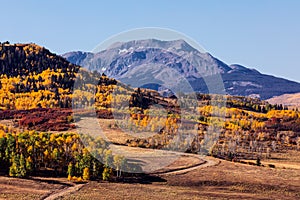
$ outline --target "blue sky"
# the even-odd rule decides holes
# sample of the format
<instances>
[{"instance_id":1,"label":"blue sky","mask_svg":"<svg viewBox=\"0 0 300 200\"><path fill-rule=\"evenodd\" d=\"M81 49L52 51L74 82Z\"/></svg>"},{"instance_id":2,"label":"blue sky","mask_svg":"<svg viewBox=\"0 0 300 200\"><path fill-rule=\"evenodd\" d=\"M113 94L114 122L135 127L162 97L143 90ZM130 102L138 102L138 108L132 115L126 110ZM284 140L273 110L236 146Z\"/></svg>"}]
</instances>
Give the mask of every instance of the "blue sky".
<instances>
[{"instance_id":1,"label":"blue sky","mask_svg":"<svg viewBox=\"0 0 300 200\"><path fill-rule=\"evenodd\" d=\"M299 62L300 54L300 1L294 0L281 1L277 0L218 0L204 1L196 0L182 1L160 0L144 1L140 0L112 1L84 1L70 0L60 1L56 0L48 1L20 1L14 0L8 1L0 0L1 16L0 41L21 42L32 42L42 45L59 54L70 51L77 50L91 51L98 44L111 36L120 32L135 28L148 27L156 27L169 28L181 32L194 39L210 53L228 64L238 63L248 67L257 69L262 72L286 78L300 82L300 66Z\"/></svg>"}]
</instances>

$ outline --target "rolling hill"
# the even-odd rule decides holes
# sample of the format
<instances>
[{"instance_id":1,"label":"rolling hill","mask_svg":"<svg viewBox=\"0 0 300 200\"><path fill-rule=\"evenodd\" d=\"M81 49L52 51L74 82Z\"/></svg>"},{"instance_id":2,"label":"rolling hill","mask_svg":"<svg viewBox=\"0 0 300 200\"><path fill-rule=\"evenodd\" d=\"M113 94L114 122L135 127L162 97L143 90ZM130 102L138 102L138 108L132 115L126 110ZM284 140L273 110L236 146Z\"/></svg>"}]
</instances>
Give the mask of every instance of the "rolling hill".
<instances>
[{"instance_id":1,"label":"rolling hill","mask_svg":"<svg viewBox=\"0 0 300 200\"><path fill-rule=\"evenodd\" d=\"M299 107L300 105L300 93L295 93L297 94L286 94L279 96L277 96L267 100L269 103L274 104L282 104L288 106L294 106Z\"/></svg>"}]
</instances>

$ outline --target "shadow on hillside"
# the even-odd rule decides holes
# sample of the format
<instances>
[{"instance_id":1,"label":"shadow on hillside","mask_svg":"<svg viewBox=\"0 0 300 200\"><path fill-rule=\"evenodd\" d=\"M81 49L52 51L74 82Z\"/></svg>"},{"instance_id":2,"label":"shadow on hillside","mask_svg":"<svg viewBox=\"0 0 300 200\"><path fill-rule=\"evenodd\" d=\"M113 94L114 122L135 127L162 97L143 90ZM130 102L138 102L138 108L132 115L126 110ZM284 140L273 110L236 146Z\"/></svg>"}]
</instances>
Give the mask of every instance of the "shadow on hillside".
<instances>
[{"instance_id":1,"label":"shadow on hillside","mask_svg":"<svg viewBox=\"0 0 300 200\"><path fill-rule=\"evenodd\" d=\"M74 185L64 182L62 182L57 180L43 179L36 177L29 177L25 179L36 181L39 182L41 182L49 184L56 184L65 186L70 187Z\"/></svg>"}]
</instances>

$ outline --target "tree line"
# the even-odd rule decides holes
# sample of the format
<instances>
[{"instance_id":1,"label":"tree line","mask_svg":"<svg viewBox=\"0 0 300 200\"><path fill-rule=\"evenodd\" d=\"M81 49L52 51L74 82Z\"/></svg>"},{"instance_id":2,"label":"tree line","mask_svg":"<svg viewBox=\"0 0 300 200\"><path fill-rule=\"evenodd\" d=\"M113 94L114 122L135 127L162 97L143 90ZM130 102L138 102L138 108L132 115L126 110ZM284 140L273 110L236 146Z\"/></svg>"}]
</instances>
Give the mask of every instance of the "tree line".
<instances>
[{"instance_id":1,"label":"tree line","mask_svg":"<svg viewBox=\"0 0 300 200\"><path fill-rule=\"evenodd\" d=\"M17 133L11 132L5 133L2 129L0 132L0 160L1 172L14 177L25 177L39 174L55 176L67 176L69 180L75 180L79 181L93 179L98 179L109 180L112 175L121 176L121 171L133 171L133 168L140 169L136 166L131 164L122 156L113 154L108 145L102 138L94 138L88 135L81 135L73 133L53 133L29 131ZM83 144L89 144L87 147Z\"/></svg>"}]
</instances>

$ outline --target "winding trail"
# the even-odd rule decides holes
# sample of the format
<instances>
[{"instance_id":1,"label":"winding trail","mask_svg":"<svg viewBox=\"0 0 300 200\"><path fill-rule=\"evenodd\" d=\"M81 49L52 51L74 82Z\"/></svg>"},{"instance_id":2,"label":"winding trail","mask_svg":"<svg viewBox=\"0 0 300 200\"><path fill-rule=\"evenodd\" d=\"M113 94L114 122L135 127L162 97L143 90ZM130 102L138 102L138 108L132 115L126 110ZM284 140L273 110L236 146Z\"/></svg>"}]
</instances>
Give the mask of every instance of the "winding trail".
<instances>
[{"instance_id":1,"label":"winding trail","mask_svg":"<svg viewBox=\"0 0 300 200\"><path fill-rule=\"evenodd\" d=\"M204 168L217 165L221 162L219 160L211 157L195 154L179 152L166 150L150 149L135 147L131 147L120 145L111 145L112 152L117 154L122 155L126 158L130 160L134 160L142 167L142 171L139 172L143 173L156 175L163 174L167 175L176 174L183 174L196 169L200 168ZM169 166L172 166L177 160L182 157L188 157L190 163L184 163L183 165L179 166L175 164L170 170Z\"/></svg>"},{"instance_id":2,"label":"winding trail","mask_svg":"<svg viewBox=\"0 0 300 200\"><path fill-rule=\"evenodd\" d=\"M142 163L142 167L145 173L153 175L176 175L185 174L191 171L198 169L214 166L219 164L220 162L219 160L209 157L200 155L170 151L163 150L149 149L134 147L130 147L118 145L111 145L111 149L113 149L113 152L117 154L124 154L128 159L133 159L137 162ZM41 199L48 200L54 200L67 195L75 192L81 189L85 184L76 184L76 185L56 191ZM198 160L195 164L189 165L189 163L186 163L185 166L171 168L170 170L167 166L181 156L190 157L194 158ZM157 169L161 169L158 172Z\"/></svg>"},{"instance_id":3,"label":"winding trail","mask_svg":"<svg viewBox=\"0 0 300 200\"><path fill-rule=\"evenodd\" d=\"M199 160L200 159L204 161L203 163L192 166L187 167L182 169L177 169L164 172L153 173L153 174L164 175L178 175L185 174L189 172L197 169L201 169L204 168L218 165L222 161L206 157L199 156Z\"/></svg>"},{"instance_id":4,"label":"winding trail","mask_svg":"<svg viewBox=\"0 0 300 200\"><path fill-rule=\"evenodd\" d=\"M62 197L71 193L73 193L81 189L85 184L79 184L66 188L63 189L58 191L53 191L55 192L51 193L47 196L42 199L45 200L54 200L58 198Z\"/></svg>"}]
</instances>

